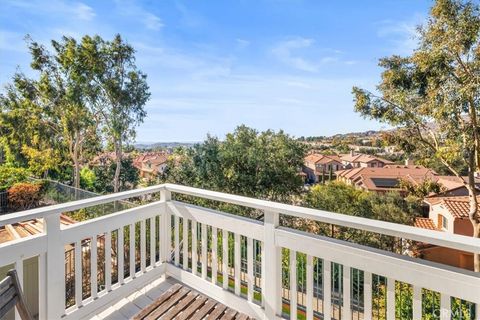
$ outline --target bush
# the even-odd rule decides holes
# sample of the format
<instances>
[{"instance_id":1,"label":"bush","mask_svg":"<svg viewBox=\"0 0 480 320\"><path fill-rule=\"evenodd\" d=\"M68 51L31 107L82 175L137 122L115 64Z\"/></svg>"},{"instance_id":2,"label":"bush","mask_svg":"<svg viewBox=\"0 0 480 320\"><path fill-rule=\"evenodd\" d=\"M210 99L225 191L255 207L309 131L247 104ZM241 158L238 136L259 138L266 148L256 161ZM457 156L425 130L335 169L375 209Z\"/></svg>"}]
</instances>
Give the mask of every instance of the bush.
<instances>
[{"instance_id":1,"label":"bush","mask_svg":"<svg viewBox=\"0 0 480 320\"><path fill-rule=\"evenodd\" d=\"M24 182L26 181L29 175L29 171L23 168L18 168L4 165L0 165L0 191L6 190L13 186L14 184Z\"/></svg>"},{"instance_id":2,"label":"bush","mask_svg":"<svg viewBox=\"0 0 480 320\"><path fill-rule=\"evenodd\" d=\"M8 202L10 207L16 211L26 210L32 208L36 207L39 205L41 198L41 190L42 188L40 184L26 183L17 183L8 189Z\"/></svg>"}]
</instances>

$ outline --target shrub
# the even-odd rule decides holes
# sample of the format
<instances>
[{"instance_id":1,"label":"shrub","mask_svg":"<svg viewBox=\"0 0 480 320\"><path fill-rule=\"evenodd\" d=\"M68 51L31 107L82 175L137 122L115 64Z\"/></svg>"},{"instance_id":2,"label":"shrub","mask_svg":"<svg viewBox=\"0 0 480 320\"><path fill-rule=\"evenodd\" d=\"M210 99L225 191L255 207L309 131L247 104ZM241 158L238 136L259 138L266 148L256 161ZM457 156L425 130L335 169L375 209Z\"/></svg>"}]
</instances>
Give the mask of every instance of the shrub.
<instances>
[{"instance_id":1,"label":"shrub","mask_svg":"<svg viewBox=\"0 0 480 320\"><path fill-rule=\"evenodd\" d=\"M26 210L32 208L37 207L41 199L41 185L32 183L17 183L8 189L8 202L10 207L16 211Z\"/></svg>"},{"instance_id":2,"label":"shrub","mask_svg":"<svg viewBox=\"0 0 480 320\"><path fill-rule=\"evenodd\" d=\"M0 165L0 191L6 190L13 186L14 184L26 181L29 175L29 171L23 168L18 168L4 165Z\"/></svg>"}]
</instances>

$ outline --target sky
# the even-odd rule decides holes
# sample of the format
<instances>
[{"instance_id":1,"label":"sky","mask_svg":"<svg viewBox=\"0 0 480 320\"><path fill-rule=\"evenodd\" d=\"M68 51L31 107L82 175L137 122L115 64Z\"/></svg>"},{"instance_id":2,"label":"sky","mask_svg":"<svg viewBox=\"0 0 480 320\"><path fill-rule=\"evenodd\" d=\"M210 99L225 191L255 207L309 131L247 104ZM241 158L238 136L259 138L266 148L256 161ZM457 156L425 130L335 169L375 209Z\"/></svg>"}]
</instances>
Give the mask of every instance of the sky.
<instances>
[{"instance_id":1,"label":"sky","mask_svg":"<svg viewBox=\"0 0 480 320\"><path fill-rule=\"evenodd\" d=\"M380 79L379 58L394 54L407 55L416 47L415 29L426 20L432 2L424 0L363 0L323 1L281 0L135 1L0 0L0 87L4 87L17 69L30 75L29 65L30 59L24 39L27 33L36 41L48 45L51 39L60 39L64 34L79 39L86 34L97 34L108 40L118 33L135 48L138 67L148 75L151 97L146 106L147 117L137 130L137 142L189 142L203 140L208 133L221 138L241 123L260 130L272 129L284 131L294 136L315 136L381 129L383 125L362 118L353 111L353 98L351 92L353 86L374 90Z\"/></svg>"}]
</instances>

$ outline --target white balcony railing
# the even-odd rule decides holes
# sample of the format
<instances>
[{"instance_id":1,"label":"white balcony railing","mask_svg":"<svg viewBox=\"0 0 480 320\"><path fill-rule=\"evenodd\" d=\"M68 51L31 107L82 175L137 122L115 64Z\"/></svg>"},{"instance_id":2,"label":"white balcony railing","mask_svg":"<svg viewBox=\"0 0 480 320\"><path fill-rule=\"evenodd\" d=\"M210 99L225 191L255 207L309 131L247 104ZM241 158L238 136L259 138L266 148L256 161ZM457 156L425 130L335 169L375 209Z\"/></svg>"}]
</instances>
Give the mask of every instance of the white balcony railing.
<instances>
[{"instance_id":1,"label":"white balcony railing","mask_svg":"<svg viewBox=\"0 0 480 320\"><path fill-rule=\"evenodd\" d=\"M0 216L0 226L37 218L44 218L44 233L0 244L0 266L13 265L23 280L23 260L38 256L38 302L40 319L76 319L90 316L98 310L119 300L135 290L164 275L171 276L225 304L257 318L272 319L283 316L296 317L298 311L308 319L325 319L324 314L336 319L372 319L384 312L387 320L399 318L398 287L404 284L411 292L404 302L412 306L411 319L420 319L429 312L442 319L456 318L451 298L457 298L469 302L478 319L480 315L480 277L475 273L312 234L279 226L279 216L284 215L348 227L470 252L480 253L480 240L466 237L362 218L170 184L161 185ZM63 227L60 223L60 214L67 212L151 193L161 193L160 201ZM263 222L172 200L172 194L180 194L248 207L263 211ZM438 308L425 309L425 295L433 293L440 300ZM73 267L65 264L65 247L73 245L74 251ZM377 291L379 287L385 290L383 299ZM65 277L70 271L74 276Z\"/></svg>"}]
</instances>

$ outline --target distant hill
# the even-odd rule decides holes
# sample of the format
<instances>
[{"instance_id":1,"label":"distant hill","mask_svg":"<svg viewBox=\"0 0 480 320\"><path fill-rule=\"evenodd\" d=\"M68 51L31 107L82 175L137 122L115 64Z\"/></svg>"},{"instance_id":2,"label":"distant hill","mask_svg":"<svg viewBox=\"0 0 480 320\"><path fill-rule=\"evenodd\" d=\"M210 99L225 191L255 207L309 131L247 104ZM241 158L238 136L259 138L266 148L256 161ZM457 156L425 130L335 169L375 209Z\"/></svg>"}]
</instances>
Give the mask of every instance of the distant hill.
<instances>
[{"instance_id":1,"label":"distant hill","mask_svg":"<svg viewBox=\"0 0 480 320\"><path fill-rule=\"evenodd\" d=\"M198 142L158 142L154 143L142 143L134 144L134 147L138 149L153 149L166 148L187 147L189 148L194 146L193 145Z\"/></svg>"}]
</instances>

